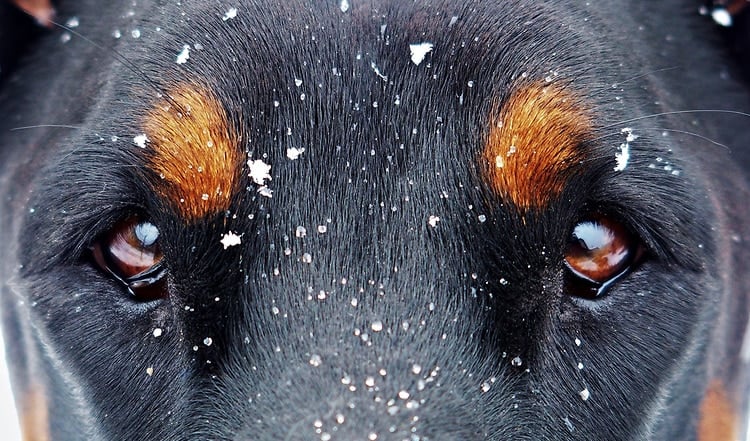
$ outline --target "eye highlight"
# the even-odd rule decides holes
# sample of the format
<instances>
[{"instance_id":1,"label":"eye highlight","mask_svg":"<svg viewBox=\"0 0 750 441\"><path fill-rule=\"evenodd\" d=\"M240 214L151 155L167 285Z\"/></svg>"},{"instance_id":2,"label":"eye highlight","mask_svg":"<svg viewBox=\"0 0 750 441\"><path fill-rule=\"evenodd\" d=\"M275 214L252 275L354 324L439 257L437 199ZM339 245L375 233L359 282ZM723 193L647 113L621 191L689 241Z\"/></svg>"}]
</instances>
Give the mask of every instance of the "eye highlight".
<instances>
[{"instance_id":1,"label":"eye highlight","mask_svg":"<svg viewBox=\"0 0 750 441\"><path fill-rule=\"evenodd\" d=\"M132 216L118 223L100 238L91 248L94 260L98 267L125 285L129 293L134 296L137 300L144 301L156 300L165 297L166 292L163 280L166 272L163 263L163 256L159 241L160 231L155 225L136 216Z\"/></svg>"},{"instance_id":2,"label":"eye highlight","mask_svg":"<svg viewBox=\"0 0 750 441\"><path fill-rule=\"evenodd\" d=\"M642 247L640 241L626 228L620 223L608 217L601 216L580 222L574 227L564 253L564 260L569 273L566 278L566 291L571 295L591 299L595 298L603 294L614 282L627 273L634 265L642 253Z\"/></svg>"}]
</instances>

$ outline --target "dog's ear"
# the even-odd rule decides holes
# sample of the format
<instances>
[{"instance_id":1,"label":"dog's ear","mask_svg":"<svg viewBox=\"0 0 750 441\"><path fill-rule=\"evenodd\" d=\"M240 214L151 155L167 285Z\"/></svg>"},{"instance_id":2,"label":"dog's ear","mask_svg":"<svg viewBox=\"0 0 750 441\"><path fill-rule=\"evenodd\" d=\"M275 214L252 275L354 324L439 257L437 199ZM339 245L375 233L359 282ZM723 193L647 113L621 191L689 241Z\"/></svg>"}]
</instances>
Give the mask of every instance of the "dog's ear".
<instances>
[{"instance_id":1,"label":"dog's ear","mask_svg":"<svg viewBox=\"0 0 750 441\"><path fill-rule=\"evenodd\" d=\"M0 85L11 71L29 43L33 41L47 27L51 26L54 14L53 4L48 0L0 0Z\"/></svg>"}]
</instances>

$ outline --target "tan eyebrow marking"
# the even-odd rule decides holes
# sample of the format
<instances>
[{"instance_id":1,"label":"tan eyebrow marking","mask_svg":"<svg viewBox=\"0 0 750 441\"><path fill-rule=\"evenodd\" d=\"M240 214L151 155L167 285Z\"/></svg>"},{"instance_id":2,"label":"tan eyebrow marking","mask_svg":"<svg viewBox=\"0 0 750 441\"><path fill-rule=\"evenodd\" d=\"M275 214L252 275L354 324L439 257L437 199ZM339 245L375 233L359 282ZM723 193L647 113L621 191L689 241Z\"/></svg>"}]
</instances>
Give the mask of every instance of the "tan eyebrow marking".
<instances>
[{"instance_id":1,"label":"tan eyebrow marking","mask_svg":"<svg viewBox=\"0 0 750 441\"><path fill-rule=\"evenodd\" d=\"M592 122L587 108L575 94L558 85L533 83L519 87L490 115L490 131L482 158L488 164L486 177L489 185L497 194L523 210L542 207L561 192L566 182L566 172L574 162L582 160L584 152L580 148L581 143L587 139L592 131Z\"/></svg>"},{"instance_id":2,"label":"tan eyebrow marking","mask_svg":"<svg viewBox=\"0 0 750 441\"><path fill-rule=\"evenodd\" d=\"M171 203L186 220L195 220L227 210L230 204L232 195L237 189L243 163L239 137L229 120L222 104L207 88L194 84L179 84L168 91L169 100L164 99L154 105L147 114L143 122L143 129L148 140L149 166L162 180L155 189Z\"/></svg>"}]
</instances>

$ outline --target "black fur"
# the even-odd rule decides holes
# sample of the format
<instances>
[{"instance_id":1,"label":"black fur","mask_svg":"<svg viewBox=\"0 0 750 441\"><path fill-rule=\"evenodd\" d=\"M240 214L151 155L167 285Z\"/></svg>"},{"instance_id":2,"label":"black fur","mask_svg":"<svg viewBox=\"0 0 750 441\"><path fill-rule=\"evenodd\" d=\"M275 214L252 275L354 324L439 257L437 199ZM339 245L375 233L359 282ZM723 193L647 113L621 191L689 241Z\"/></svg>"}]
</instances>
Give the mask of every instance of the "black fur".
<instances>
[{"instance_id":1,"label":"black fur","mask_svg":"<svg viewBox=\"0 0 750 441\"><path fill-rule=\"evenodd\" d=\"M46 391L53 439L258 440L364 440L374 433L378 440L695 440L703 391L711 378L724 378L739 412L746 405L747 365L738 355L747 319L748 162L750 117L717 110L749 111L747 88L713 24L690 1L596 1L352 2L345 13L337 2L250 1L173 3L73 1L60 4L59 21L77 17L79 27L50 31L28 48L0 90L0 272L6 336L18 395L40 382ZM193 78L209 86L227 109L248 153L272 165L272 199L259 196L248 179L227 213L189 225L151 190L155 177L145 169L143 151L131 141L142 131L137 121L170 85ZM597 130L587 160L576 165L564 192L541 211L524 214L491 192L481 175L480 158L492 105L508 98L512 86L522 77L566 85L593 105ZM563 251L575 223L592 213L604 213L625 223L645 245L644 261L600 299L584 300L567 295ZM88 248L120 220L137 212L158 226L169 274L169 299L136 303L121 284L95 267ZM626 171L612 170L626 126L637 134ZM409 59L409 44L427 41L435 47L418 66ZM242 245L224 250L218 239L229 230L242 233ZM188 63L177 65L174 59L186 43L192 47ZM306 149L298 161L285 158L289 146ZM236 18L221 20L232 5L239 9ZM306 237L295 237L298 225L307 228Z\"/></svg>"}]
</instances>

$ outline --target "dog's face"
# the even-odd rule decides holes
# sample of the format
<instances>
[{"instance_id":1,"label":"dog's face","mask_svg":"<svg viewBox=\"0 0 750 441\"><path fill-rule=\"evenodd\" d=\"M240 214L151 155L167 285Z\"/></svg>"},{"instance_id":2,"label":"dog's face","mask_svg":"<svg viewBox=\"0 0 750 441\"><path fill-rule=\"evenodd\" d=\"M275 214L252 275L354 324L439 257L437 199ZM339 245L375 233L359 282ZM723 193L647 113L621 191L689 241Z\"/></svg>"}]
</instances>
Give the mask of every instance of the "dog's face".
<instances>
[{"instance_id":1,"label":"dog's face","mask_svg":"<svg viewBox=\"0 0 750 441\"><path fill-rule=\"evenodd\" d=\"M732 79L718 77L726 62L708 42L709 23L675 2L514 2L213 2L163 5L63 2L58 17L71 28L44 35L14 75L3 79L0 106L1 271L5 332L22 421L31 439L476 440L732 440L744 431L747 352L741 353L746 323L746 183L740 172L748 118L692 109L746 109L744 93Z\"/></svg>"}]
</instances>

